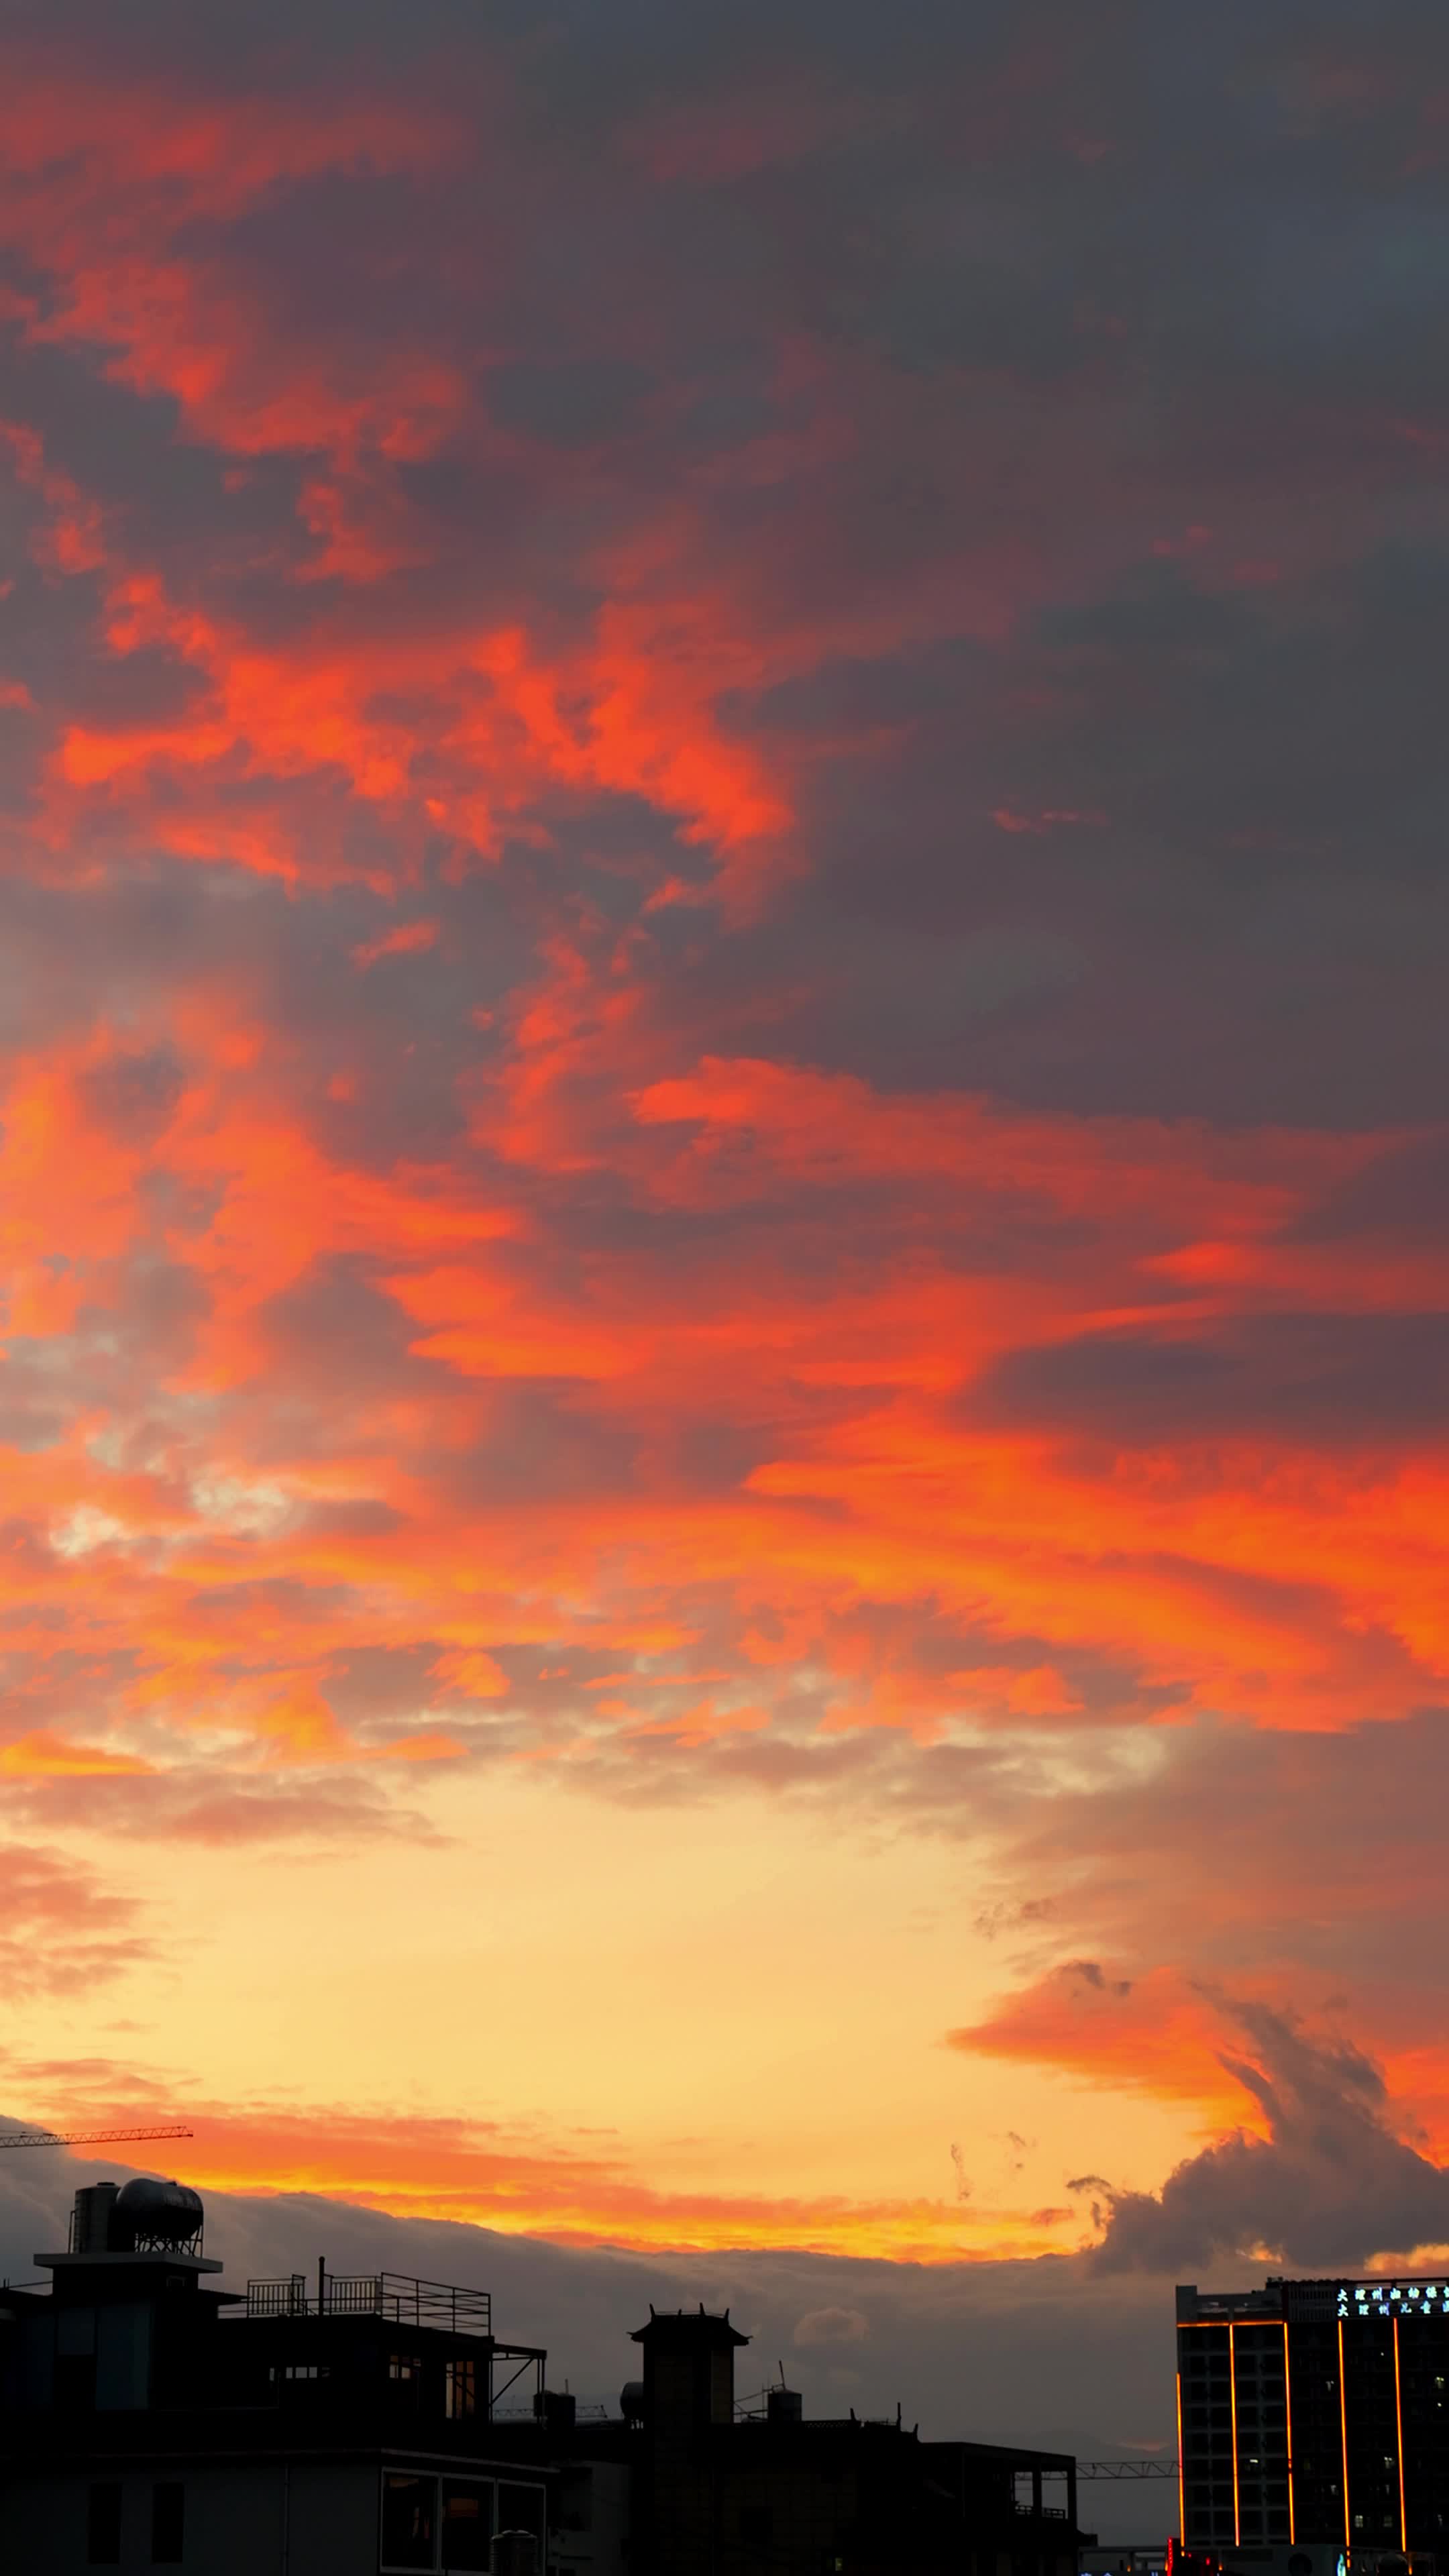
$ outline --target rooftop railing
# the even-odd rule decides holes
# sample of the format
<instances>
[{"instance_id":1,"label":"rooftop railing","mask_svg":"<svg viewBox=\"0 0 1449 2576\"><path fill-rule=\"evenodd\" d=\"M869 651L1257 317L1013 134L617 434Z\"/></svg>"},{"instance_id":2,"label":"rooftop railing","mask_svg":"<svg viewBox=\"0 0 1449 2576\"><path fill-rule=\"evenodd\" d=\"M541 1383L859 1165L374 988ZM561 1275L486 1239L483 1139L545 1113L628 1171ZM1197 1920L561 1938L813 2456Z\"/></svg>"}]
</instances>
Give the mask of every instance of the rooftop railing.
<instances>
[{"instance_id":1,"label":"rooftop railing","mask_svg":"<svg viewBox=\"0 0 1449 2576\"><path fill-rule=\"evenodd\" d=\"M310 2287L307 2275L295 2274L282 2279L247 2281L246 2316L253 2319L326 2315L376 2317L389 2322L485 2336L491 2335L491 2299L489 2293L388 2272L357 2276L323 2273L316 2289Z\"/></svg>"}]
</instances>

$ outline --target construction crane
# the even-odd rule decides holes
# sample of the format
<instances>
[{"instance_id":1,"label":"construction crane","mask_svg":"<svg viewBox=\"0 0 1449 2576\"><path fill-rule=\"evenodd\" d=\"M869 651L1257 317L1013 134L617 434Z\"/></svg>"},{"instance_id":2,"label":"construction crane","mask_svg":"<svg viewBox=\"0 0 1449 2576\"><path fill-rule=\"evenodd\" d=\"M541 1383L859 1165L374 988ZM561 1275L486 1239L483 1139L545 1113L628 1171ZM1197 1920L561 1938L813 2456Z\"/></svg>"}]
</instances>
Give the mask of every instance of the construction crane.
<instances>
[{"instance_id":1,"label":"construction crane","mask_svg":"<svg viewBox=\"0 0 1449 2576\"><path fill-rule=\"evenodd\" d=\"M195 2134L188 2126L178 2125L124 2127L86 2132L65 2133L34 2131L0 2135L0 2150L74 2144L188 2138Z\"/></svg>"},{"instance_id":2,"label":"construction crane","mask_svg":"<svg viewBox=\"0 0 1449 2576\"><path fill-rule=\"evenodd\" d=\"M1108 2460L1078 2460L1077 2465L1078 2479L1136 2480L1176 2479L1178 2472L1177 2455L1128 2456Z\"/></svg>"}]
</instances>

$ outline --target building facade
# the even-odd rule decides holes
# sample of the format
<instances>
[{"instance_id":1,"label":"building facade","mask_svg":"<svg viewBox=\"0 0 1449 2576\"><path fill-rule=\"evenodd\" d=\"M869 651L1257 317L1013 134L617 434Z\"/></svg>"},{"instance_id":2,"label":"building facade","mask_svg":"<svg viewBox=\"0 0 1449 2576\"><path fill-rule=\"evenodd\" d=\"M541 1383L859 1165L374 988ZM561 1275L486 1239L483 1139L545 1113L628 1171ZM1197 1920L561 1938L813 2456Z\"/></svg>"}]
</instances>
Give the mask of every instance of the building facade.
<instances>
[{"instance_id":1,"label":"building facade","mask_svg":"<svg viewBox=\"0 0 1449 2576\"><path fill-rule=\"evenodd\" d=\"M1270 2279L1257 2291L1209 2293L1188 2285L1177 2290L1177 2320L1181 2535L1186 2549L1247 2567L1281 2561L1290 2576L1338 2576L1339 2567L1402 2576L1405 2568L1449 2563L1449 2279Z\"/></svg>"}]
</instances>

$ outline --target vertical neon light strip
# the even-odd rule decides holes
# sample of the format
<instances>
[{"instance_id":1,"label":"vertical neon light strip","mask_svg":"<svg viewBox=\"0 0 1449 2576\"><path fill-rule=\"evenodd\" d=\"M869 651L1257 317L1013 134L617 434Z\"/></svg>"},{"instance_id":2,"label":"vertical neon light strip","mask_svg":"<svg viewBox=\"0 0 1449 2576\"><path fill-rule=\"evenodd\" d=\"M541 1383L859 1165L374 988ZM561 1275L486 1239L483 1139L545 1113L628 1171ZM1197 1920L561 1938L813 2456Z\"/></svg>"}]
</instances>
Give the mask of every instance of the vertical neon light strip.
<instances>
[{"instance_id":1,"label":"vertical neon light strip","mask_svg":"<svg viewBox=\"0 0 1449 2576\"><path fill-rule=\"evenodd\" d=\"M1185 2547L1185 2471L1183 2449L1183 2425L1181 2383L1181 2373L1179 2368L1176 2381L1176 2395L1178 2446L1179 2544Z\"/></svg>"},{"instance_id":2,"label":"vertical neon light strip","mask_svg":"<svg viewBox=\"0 0 1449 2576\"><path fill-rule=\"evenodd\" d=\"M1286 2318L1283 2325L1283 2349L1288 2469L1288 2506L1290 2547L1294 2545L1296 2537L1295 2525L1294 2471L1291 2402L1291 2375L1288 2326Z\"/></svg>"},{"instance_id":3,"label":"vertical neon light strip","mask_svg":"<svg viewBox=\"0 0 1449 2576\"><path fill-rule=\"evenodd\" d=\"M1349 2500L1346 2397L1344 2374L1344 2345L1343 2322L1341 2317L1338 2323L1339 2385L1342 2451L1345 2552L1351 2555L1351 2537Z\"/></svg>"},{"instance_id":4,"label":"vertical neon light strip","mask_svg":"<svg viewBox=\"0 0 1449 2576\"><path fill-rule=\"evenodd\" d=\"M1229 2324L1230 2393L1234 2516L1234 2541L1236 2547L1240 2541L1240 2522L1236 2393L1235 2328Z\"/></svg>"},{"instance_id":5,"label":"vertical neon light strip","mask_svg":"<svg viewBox=\"0 0 1449 2576\"><path fill-rule=\"evenodd\" d=\"M1396 2315L1393 2320L1393 2342L1395 2385L1396 2433L1401 2553L1407 2549L1403 2449L1403 2427L1400 2374L1399 2343L1399 2321Z\"/></svg>"}]
</instances>

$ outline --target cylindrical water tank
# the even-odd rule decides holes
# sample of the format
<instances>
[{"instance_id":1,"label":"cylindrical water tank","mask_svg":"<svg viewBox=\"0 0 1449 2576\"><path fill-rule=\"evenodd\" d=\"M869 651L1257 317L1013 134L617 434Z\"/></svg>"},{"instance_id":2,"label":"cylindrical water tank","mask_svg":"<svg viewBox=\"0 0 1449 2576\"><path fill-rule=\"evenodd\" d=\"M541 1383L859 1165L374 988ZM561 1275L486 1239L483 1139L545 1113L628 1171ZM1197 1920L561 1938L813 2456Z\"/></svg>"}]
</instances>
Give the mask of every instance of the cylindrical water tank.
<instances>
[{"instance_id":1,"label":"cylindrical water tank","mask_svg":"<svg viewBox=\"0 0 1449 2576\"><path fill-rule=\"evenodd\" d=\"M190 2242L201 2230L205 2210L198 2193L174 2180L135 2177L121 2188L111 2219L112 2244L150 2244L179 2247Z\"/></svg>"},{"instance_id":2,"label":"cylindrical water tank","mask_svg":"<svg viewBox=\"0 0 1449 2576\"><path fill-rule=\"evenodd\" d=\"M533 2533L520 2529L502 2531L493 2538L490 2556L491 2576L539 2576L540 2561L537 2538Z\"/></svg>"},{"instance_id":3,"label":"cylindrical water tank","mask_svg":"<svg viewBox=\"0 0 1449 2576\"><path fill-rule=\"evenodd\" d=\"M770 2425L794 2424L803 2421L803 2401L800 2392L779 2386L771 2386L767 2391L767 2420Z\"/></svg>"},{"instance_id":4,"label":"cylindrical water tank","mask_svg":"<svg viewBox=\"0 0 1449 2576\"><path fill-rule=\"evenodd\" d=\"M111 2250L111 2227L112 2213L118 2198L119 2188L114 2182L104 2181L94 2185L78 2187L75 2193L70 2235L70 2251L93 2255Z\"/></svg>"},{"instance_id":5,"label":"cylindrical water tank","mask_svg":"<svg viewBox=\"0 0 1449 2576\"><path fill-rule=\"evenodd\" d=\"M636 2423L642 2421L646 2411L646 2395L644 2381L632 2380L622 2388L620 2400L621 2411L626 2421Z\"/></svg>"}]
</instances>

